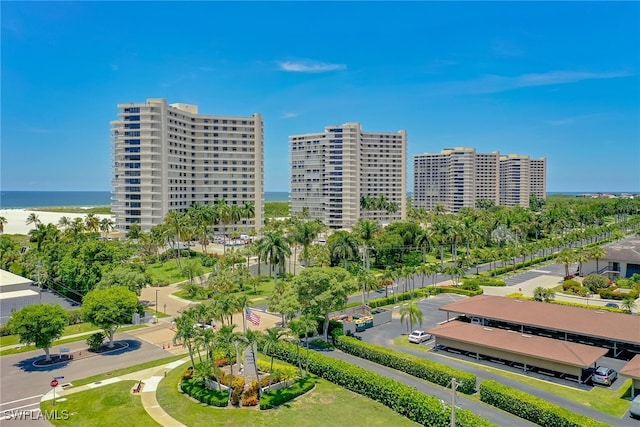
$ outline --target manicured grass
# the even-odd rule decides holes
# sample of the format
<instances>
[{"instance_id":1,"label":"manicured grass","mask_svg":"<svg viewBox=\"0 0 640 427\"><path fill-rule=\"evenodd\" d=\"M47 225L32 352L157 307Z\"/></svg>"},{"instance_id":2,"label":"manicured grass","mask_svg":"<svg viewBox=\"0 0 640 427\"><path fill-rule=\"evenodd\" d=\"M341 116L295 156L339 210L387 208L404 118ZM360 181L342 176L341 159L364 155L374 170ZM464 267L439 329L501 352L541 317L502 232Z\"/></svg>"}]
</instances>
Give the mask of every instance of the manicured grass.
<instances>
[{"instance_id":1,"label":"manicured grass","mask_svg":"<svg viewBox=\"0 0 640 427\"><path fill-rule=\"evenodd\" d=\"M64 213L87 214L91 213L98 214L113 215L113 212L111 210L111 206L100 206L92 207L85 209L81 207L66 207L44 207L30 208L28 209L33 211L48 212Z\"/></svg>"},{"instance_id":2,"label":"manicured grass","mask_svg":"<svg viewBox=\"0 0 640 427\"><path fill-rule=\"evenodd\" d=\"M418 425L399 415L383 405L351 392L324 380L320 379L315 389L277 409L262 411L254 409L241 409L204 407L186 398L177 390L177 383L190 363L186 363L168 374L160 383L157 392L158 401L164 410L177 420L190 427L203 426L237 426L241 425L262 426L334 426L342 423L354 426L413 426Z\"/></svg>"},{"instance_id":3,"label":"manicured grass","mask_svg":"<svg viewBox=\"0 0 640 427\"><path fill-rule=\"evenodd\" d=\"M96 326L88 322L78 323L79 324L70 325L65 328L61 339L65 339L66 336L89 332L91 331L100 330ZM16 335L8 335L10 336L0 337L0 347L12 345L19 344L19 337Z\"/></svg>"},{"instance_id":4,"label":"manicured grass","mask_svg":"<svg viewBox=\"0 0 640 427\"><path fill-rule=\"evenodd\" d=\"M157 263L147 266L146 271L152 279L154 283L166 283L171 284L181 282L188 279L187 275L183 275L177 263L177 259L172 259L161 263ZM181 259L184 261L185 257Z\"/></svg>"},{"instance_id":5,"label":"manicured grass","mask_svg":"<svg viewBox=\"0 0 640 427\"><path fill-rule=\"evenodd\" d=\"M120 369L109 371L109 372L96 375L72 382L72 386L68 387L68 389L72 389L72 388L120 376L165 364L188 357L184 355L176 355L167 357Z\"/></svg>"},{"instance_id":6,"label":"manicured grass","mask_svg":"<svg viewBox=\"0 0 640 427\"><path fill-rule=\"evenodd\" d=\"M58 340L53 342L52 347L71 343L80 341L84 341L92 334L88 333L76 337L70 338L62 338ZM0 356L22 353L32 351L38 349L34 346L30 345L28 346L24 346L17 348L13 348L0 351ZM119 328L117 333L125 332L146 327L148 325L132 325ZM89 330L96 330L95 326Z\"/></svg>"},{"instance_id":7,"label":"manicured grass","mask_svg":"<svg viewBox=\"0 0 640 427\"><path fill-rule=\"evenodd\" d=\"M49 421L56 426L90 426L95 427L130 426L143 427L160 426L147 413L141 403L141 395L133 395L130 391L135 385L137 381L123 381L108 385L66 396L66 401L57 401L54 407L52 401L41 402L41 410L51 411L56 410L59 418L63 418L63 411L67 411L69 417L66 421L61 419Z\"/></svg>"},{"instance_id":8,"label":"manicured grass","mask_svg":"<svg viewBox=\"0 0 640 427\"><path fill-rule=\"evenodd\" d=\"M275 285L273 278L263 278L260 284L256 286L256 291L255 294L252 286L245 286L243 291L238 291L234 293L246 295L249 300L249 304L251 306L265 303L272 294ZM186 291L177 291L172 295L191 301L206 301L210 298L199 298L198 296L194 297L189 296ZM251 302L255 301L255 303Z\"/></svg>"},{"instance_id":9,"label":"manicured grass","mask_svg":"<svg viewBox=\"0 0 640 427\"><path fill-rule=\"evenodd\" d=\"M631 383L630 379L625 382L618 392L606 387L595 386L589 391L582 390L571 387L552 383L552 382L530 377L526 375L506 371L481 364L455 358L456 361L469 365L481 370L502 376L553 394L566 399L592 408L603 413L618 417L620 417L630 408L630 402L622 397L628 396L629 390ZM417 346L408 342L407 337L403 336L398 338L393 341L395 345L412 349L427 353L429 350L424 346ZM440 354L435 355L437 356L448 359L447 355Z\"/></svg>"}]
</instances>

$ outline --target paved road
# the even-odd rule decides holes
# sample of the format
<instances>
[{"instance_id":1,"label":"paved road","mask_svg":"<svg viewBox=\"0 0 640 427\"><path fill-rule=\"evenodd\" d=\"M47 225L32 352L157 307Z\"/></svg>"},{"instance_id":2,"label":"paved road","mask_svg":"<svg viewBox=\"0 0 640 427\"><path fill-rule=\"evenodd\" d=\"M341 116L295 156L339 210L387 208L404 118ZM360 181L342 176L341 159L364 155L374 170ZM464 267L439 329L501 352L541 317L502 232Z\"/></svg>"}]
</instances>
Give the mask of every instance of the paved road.
<instances>
[{"instance_id":1,"label":"paved road","mask_svg":"<svg viewBox=\"0 0 640 427\"><path fill-rule=\"evenodd\" d=\"M547 401L564 407L573 412L578 413L609 424L619 426L633 426L638 427L639 423L626 415L621 418L616 418L591 409L583 405L561 398L557 396L509 379L505 377L462 363L461 359L469 361L478 362L465 357L446 352L426 352L393 345L393 340L408 332L406 326L401 325L397 315L392 322L367 330L359 335L364 342L368 342L429 359L475 374L479 380L490 379L539 397ZM418 302L424 314L422 329L427 329L446 319L447 314L437 308L463 297L453 294L441 294ZM574 382L555 379L547 379L551 381L574 388L591 389L586 385L580 386ZM603 358L603 363L610 364L613 368L618 370L625 362L613 359ZM624 382L620 379L613 384L614 389L619 389ZM493 368L502 367L486 361ZM433 341L422 344L432 347Z\"/></svg>"},{"instance_id":2,"label":"paved road","mask_svg":"<svg viewBox=\"0 0 640 427\"><path fill-rule=\"evenodd\" d=\"M2 426L9 426L13 425L22 427L50 425L46 422L34 420L10 421L4 419L8 411L15 410L33 411L33 416L37 418L41 396L52 389L49 384L53 376L65 376L60 381L61 385L104 372L122 368L169 356L172 354L149 343L142 341L127 333L115 335L115 340L125 341L129 344L129 348L108 354L103 354L42 368L33 365L34 361L42 358L43 354L41 350L0 357L0 367L2 386L0 390L0 417ZM64 345L73 352L87 348L85 341ZM59 351L58 347L54 347L51 353Z\"/></svg>"}]
</instances>

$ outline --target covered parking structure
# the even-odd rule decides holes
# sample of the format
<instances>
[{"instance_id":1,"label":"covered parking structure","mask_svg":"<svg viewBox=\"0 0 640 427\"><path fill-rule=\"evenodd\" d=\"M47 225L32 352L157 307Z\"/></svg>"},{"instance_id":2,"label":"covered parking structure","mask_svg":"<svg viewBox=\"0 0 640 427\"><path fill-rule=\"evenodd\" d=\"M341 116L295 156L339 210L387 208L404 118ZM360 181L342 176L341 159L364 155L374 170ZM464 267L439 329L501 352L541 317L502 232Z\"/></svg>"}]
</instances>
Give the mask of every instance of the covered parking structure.
<instances>
[{"instance_id":1,"label":"covered parking structure","mask_svg":"<svg viewBox=\"0 0 640 427\"><path fill-rule=\"evenodd\" d=\"M569 376L581 383L585 380L585 371L595 367L599 359L607 354L607 350L591 346L526 334L511 330L505 330L454 320L437 326L427 331L436 338L436 348L441 347L458 350L469 353L477 359L486 358L520 367L525 371L537 368L538 372L553 375L557 373L562 377Z\"/></svg>"},{"instance_id":2,"label":"covered parking structure","mask_svg":"<svg viewBox=\"0 0 640 427\"><path fill-rule=\"evenodd\" d=\"M446 311L448 320L451 313L461 314L472 322L496 328L514 330L523 333L585 344L609 349L614 357L622 357L627 358L640 353L640 317L620 313L532 301L485 295L481 295L442 306L440 310Z\"/></svg>"},{"instance_id":3,"label":"covered parking structure","mask_svg":"<svg viewBox=\"0 0 640 427\"><path fill-rule=\"evenodd\" d=\"M640 390L640 355L636 355L620 370L620 374L626 375L632 379L631 395L632 399L638 392L635 390Z\"/></svg>"}]
</instances>

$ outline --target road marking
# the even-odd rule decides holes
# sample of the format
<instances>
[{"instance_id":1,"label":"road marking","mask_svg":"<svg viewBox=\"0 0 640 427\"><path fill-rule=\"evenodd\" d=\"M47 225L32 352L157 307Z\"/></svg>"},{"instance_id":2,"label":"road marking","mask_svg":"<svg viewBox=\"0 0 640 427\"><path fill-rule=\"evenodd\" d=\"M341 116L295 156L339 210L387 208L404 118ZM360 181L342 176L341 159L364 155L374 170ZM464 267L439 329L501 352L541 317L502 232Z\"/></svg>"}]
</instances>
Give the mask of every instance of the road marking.
<instances>
[{"instance_id":1,"label":"road marking","mask_svg":"<svg viewBox=\"0 0 640 427\"><path fill-rule=\"evenodd\" d=\"M0 402L0 406L2 405L20 402L23 401L35 398L38 398L43 396L43 394L38 394L40 395L35 395L33 396L15 400L6 402Z\"/></svg>"},{"instance_id":2,"label":"road marking","mask_svg":"<svg viewBox=\"0 0 640 427\"><path fill-rule=\"evenodd\" d=\"M12 408L8 409L3 409L2 412L6 412L13 411L29 407L37 405L39 408L40 404L40 401L30 404Z\"/></svg>"}]
</instances>

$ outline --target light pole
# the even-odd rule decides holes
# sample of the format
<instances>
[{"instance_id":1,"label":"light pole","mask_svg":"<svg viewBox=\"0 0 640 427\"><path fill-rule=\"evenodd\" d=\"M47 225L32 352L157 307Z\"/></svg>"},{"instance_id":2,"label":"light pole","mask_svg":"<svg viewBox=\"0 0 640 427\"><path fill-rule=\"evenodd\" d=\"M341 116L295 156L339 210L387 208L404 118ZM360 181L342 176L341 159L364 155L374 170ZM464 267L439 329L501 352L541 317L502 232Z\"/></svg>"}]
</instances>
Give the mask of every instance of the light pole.
<instances>
[{"instance_id":1,"label":"light pole","mask_svg":"<svg viewBox=\"0 0 640 427\"><path fill-rule=\"evenodd\" d=\"M457 382L455 378L451 378L451 388L452 392L451 401L451 420L450 425L451 427L455 427L456 425L456 416L455 412L456 406L456 390L458 386L462 385L462 382Z\"/></svg>"},{"instance_id":2,"label":"light pole","mask_svg":"<svg viewBox=\"0 0 640 427\"><path fill-rule=\"evenodd\" d=\"M158 312L158 295L159 289L156 289L155 292L155 297L156 301L155 306L156 316Z\"/></svg>"},{"instance_id":3,"label":"light pole","mask_svg":"<svg viewBox=\"0 0 640 427\"><path fill-rule=\"evenodd\" d=\"M38 261L36 265L37 269L38 269L37 273L37 277L39 290L39 303L41 304L42 289L41 278L41 271L42 265L41 261Z\"/></svg>"}]
</instances>

